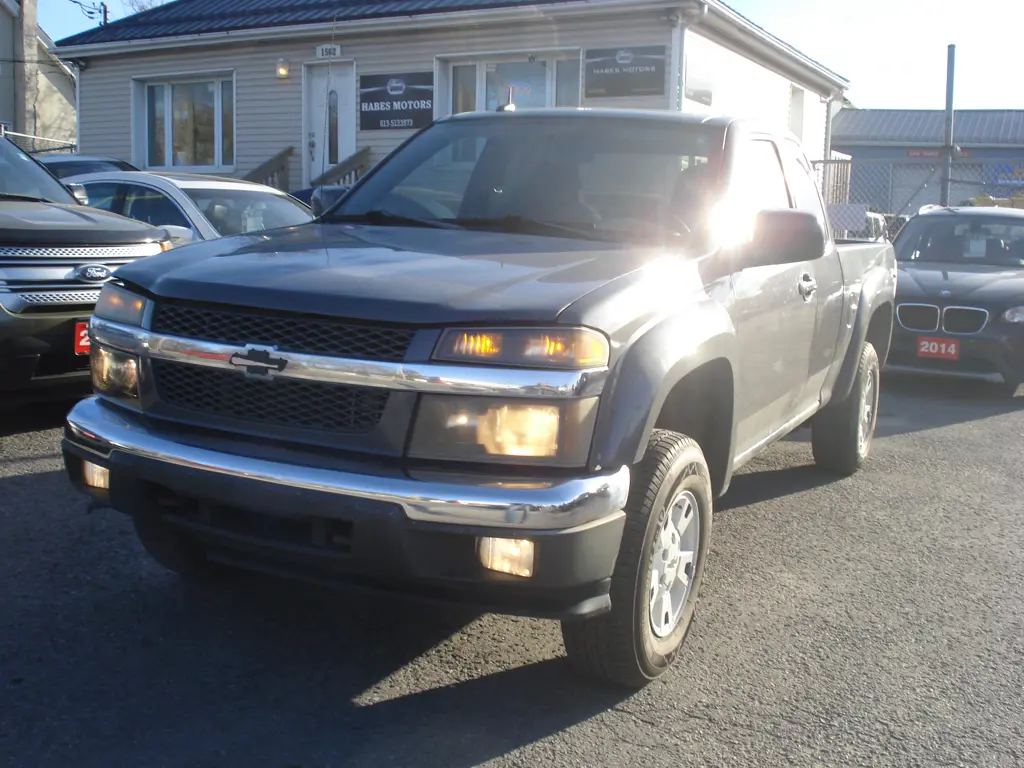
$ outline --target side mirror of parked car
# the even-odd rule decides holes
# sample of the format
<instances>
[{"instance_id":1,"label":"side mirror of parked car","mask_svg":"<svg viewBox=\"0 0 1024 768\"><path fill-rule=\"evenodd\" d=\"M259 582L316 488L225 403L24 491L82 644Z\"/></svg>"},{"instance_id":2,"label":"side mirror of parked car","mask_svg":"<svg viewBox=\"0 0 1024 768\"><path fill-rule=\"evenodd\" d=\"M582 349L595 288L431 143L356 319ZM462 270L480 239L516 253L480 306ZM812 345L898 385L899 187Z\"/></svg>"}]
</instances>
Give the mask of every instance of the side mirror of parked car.
<instances>
[{"instance_id":1,"label":"side mirror of parked car","mask_svg":"<svg viewBox=\"0 0 1024 768\"><path fill-rule=\"evenodd\" d=\"M87 191L83 185L75 183L70 183L66 185L68 189L73 195L78 202L82 205L89 206L89 199Z\"/></svg>"},{"instance_id":2,"label":"side mirror of parked car","mask_svg":"<svg viewBox=\"0 0 1024 768\"><path fill-rule=\"evenodd\" d=\"M787 264L813 260L823 257L826 242L825 234L817 218L813 214L792 210L761 211L757 217L753 239L747 248L747 256L744 260L744 266L762 266Z\"/></svg>"},{"instance_id":3,"label":"side mirror of parked car","mask_svg":"<svg viewBox=\"0 0 1024 768\"><path fill-rule=\"evenodd\" d=\"M166 225L162 227L168 235L176 247L194 242L196 238L192 230L185 227L173 225Z\"/></svg>"},{"instance_id":4,"label":"side mirror of parked car","mask_svg":"<svg viewBox=\"0 0 1024 768\"><path fill-rule=\"evenodd\" d=\"M347 193L350 187L346 185L334 185L326 187L320 187L314 190L311 197L311 207L314 217L319 217L327 210L331 208L345 193Z\"/></svg>"}]
</instances>

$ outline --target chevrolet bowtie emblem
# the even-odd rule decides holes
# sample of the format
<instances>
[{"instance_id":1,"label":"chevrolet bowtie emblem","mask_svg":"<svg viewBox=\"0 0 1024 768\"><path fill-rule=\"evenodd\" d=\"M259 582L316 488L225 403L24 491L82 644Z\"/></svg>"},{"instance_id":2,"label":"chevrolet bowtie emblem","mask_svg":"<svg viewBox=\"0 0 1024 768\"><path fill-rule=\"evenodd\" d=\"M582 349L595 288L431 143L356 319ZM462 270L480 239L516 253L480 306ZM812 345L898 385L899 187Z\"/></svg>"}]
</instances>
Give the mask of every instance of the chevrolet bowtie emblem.
<instances>
[{"instance_id":1,"label":"chevrolet bowtie emblem","mask_svg":"<svg viewBox=\"0 0 1024 768\"><path fill-rule=\"evenodd\" d=\"M274 356L275 348L271 347L247 346L244 352L232 354L228 361L232 365L242 368L247 376L258 378L271 378L276 374L281 372L288 366L288 361L284 358Z\"/></svg>"}]
</instances>

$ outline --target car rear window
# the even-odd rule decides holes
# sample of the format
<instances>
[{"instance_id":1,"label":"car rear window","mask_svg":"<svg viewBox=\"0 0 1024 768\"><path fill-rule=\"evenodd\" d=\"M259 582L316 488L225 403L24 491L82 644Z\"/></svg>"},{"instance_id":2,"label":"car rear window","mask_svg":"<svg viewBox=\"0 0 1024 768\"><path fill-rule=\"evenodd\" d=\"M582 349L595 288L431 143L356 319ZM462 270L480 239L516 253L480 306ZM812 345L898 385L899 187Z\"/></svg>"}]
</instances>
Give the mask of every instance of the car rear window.
<instances>
[{"instance_id":1,"label":"car rear window","mask_svg":"<svg viewBox=\"0 0 1024 768\"><path fill-rule=\"evenodd\" d=\"M900 261L960 264L974 264L1017 267L1024 266L1024 218L973 215L965 216L940 214L918 217L908 222L895 241L896 258Z\"/></svg>"}]
</instances>

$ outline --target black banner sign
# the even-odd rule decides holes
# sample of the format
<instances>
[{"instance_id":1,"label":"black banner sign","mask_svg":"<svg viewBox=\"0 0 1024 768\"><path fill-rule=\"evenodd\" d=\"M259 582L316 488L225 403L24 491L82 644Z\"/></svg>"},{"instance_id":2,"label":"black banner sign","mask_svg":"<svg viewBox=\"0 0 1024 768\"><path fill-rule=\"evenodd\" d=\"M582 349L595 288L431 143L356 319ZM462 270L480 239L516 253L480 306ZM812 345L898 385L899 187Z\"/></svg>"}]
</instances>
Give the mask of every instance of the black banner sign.
<instances>
[{"instance_id":1,"label":"black banner sign","mask_svg":"<svg viewBox=\"0 0 1024 768\"><path fill-rule=\"evenodd\" d=\"M434 109L433 72L418 72L414 73L360 76L360 130L373 130L419 129L433 121Z\"/></svg>"},{"instance_id":2,"label":"black banner sign","mask_svg":"<svg viewBox=\"0 0 1024 768\"><path fill-rule=\"evenodd\" d=\"M632 96L665 95L666 50L664 46L647 46L643 47L586 50L585 58L585 98L627 97Z\"/></svg>"}]
</instances>

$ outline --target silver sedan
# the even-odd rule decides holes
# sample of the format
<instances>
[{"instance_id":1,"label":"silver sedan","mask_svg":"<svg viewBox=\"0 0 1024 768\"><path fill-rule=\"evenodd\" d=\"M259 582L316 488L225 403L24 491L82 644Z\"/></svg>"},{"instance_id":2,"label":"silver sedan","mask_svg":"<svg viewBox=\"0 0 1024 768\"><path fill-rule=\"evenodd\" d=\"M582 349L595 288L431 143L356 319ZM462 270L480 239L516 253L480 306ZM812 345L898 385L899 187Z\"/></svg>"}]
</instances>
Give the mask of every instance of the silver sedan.
<instances>
[{"instance_id":1,"label":"silver sedan","mask_svg":"<svg viewBox=\"0 0 1024 768\"><path fill-rule=\"evenodd\" d=\"M89 205L167 229L172 238L179 244L301 224L312 220L313 214L307 206L285 193L268 186L229 178L187 174L128 171L110 171L67 177L63 182L83 185L88 195Z\"/></svg>"}]
</instances>

